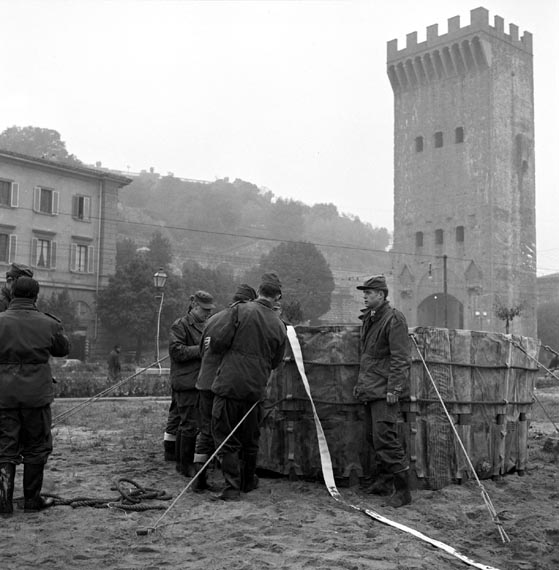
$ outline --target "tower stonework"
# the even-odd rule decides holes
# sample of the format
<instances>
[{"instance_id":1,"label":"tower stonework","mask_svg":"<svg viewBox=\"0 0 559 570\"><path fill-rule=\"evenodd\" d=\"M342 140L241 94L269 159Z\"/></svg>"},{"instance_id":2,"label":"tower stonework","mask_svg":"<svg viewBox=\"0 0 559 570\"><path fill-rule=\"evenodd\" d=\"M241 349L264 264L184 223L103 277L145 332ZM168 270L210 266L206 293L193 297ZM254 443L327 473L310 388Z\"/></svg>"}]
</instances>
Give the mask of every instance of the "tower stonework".
<instances>
[{"instance_id":1,"label":"tower stonework","mask_svg":"<svg viewBox=\"0 0 559 570\"><path fill-rule=\"evenodd\" d=\"M407 35L406 47L399 50L397 39L387 44L387 72L394 94L394 270L395 288L392 295L395 303L405 314L410 325L438 326L505 332L505 321L496 315L496 308L512 309L519 306L520 312L510 323L509 332L536 337L536 255L533 74L532 35L527 31L519 38L518 26L510 24L506 33L503 18L494 16L494 25L489 25L489 12L482 7L471 10L471 25L460 27L459 16L448 19L448 34L439 35L437 25L428 26L425 41L418 43L416 31Z\"/></svg>"}]
</instances>

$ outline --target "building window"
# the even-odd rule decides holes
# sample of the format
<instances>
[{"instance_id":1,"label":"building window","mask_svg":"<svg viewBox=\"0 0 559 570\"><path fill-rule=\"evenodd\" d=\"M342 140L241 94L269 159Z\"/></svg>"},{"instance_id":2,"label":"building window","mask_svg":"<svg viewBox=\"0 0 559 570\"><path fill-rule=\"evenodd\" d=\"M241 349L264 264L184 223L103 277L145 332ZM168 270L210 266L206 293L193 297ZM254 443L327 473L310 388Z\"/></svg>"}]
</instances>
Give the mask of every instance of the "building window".
<instances>
[{"instance_id":1,"label":"building window","mask_svg":"<svg viewBox=\"0 0 559 570\"><path fill-rule=\"evenodd\" d=\"M93 262L94 260L93 247L89 245L79 244L75 243L71 245L70 268L71 271L81 273L93 273Z\"/></svg>"},{"instance_id":2,"label":"building window","mask_svg":"<svg viewBox=\"0 0 559 570\"><path fill-rule=\"evenodd\" d=\"M56 251L57 245L55 241L49 238L44 237L32 238L32 262L35 267L50 269L54 269L56 265Z\"/></svg>"},{"instance_id":3,"label":"building window","mask_svg":"<svg viewBox=\"0 0 559 570\"><path fill-rule=\"evenodd\" d=\"M415 151L418 152L422 152L424 147L423 138L422 136L419 136L415 138Z\"/></svg>"},{"instance_id":4,"label":"building window","mask_svg":"<svg viewBox=\"0 0 559 570\"><path fill-rule=\"evenodd\" d=\"M14 259L16 255L17 238L15 234L4 233L0 233L0 263L11 263Z\"/></svg>"},{"instance_id":5,"label":"building window","mask_svg":"<svg viewBox=\"0 0 559 570\"><path fill-rule=\"evenodd\" d=\"M439 148L443 147L443 134L441 131L434 133L434 144L435 148Z\"/></svg>"},{"instance_id":6,"label":"building window","mask_svg":"<svg viewBox=\"0 0 559 570\"><path fill-rule=\"evenodd\" d=\"M59 197L59 192L52 189L39 187L35 187L34 192L34 211L41 213L54 215L58 215Z\"/></svg>"},{"instance_id":7,"label":"building window","mask_svg":"<svg viewBox=\"0 0 559 570\"><path fill-rule=\"evenodd\" d=\"M443 229L439 229L435 230L435 244L439 245L443 244L444 238L444 234Z\"/></svg>"},{"instance_id":8,"label":"building window","mask_svg":"<svg viewBox=\"0 0 559 570\"><path fill-rule=\"evenodd\" d=\"M88 196L78 195L74 195L72 199L72 216L76 219L86 221L90 221L91 211L91 198Z\"/></svg>"},{"instance_id":9,"label":"building window","mask_svg":"<svg viewBox=\"0 0 559 570\"><path fill-rule=\"evenodd\" d=\"M459 144L464 142L464 128L462 127L457 127L455 130L455 144Z\"/></svg>"},{"instance_id":10,"label":"building window","mask_svg":"<svg viewBox=\"0 0 559 570\"><path fill-rule=\"evenodd\" d=\"M8 180L0 180L0 206L9 207L17 207L18 203L19 185Z\"/></svg>"},{"instance_id":11,"label":"building window","mask_svg":"<svg viewBox=\"0 0 559 570\"><path fill-rule=\"evenodd\" d=\"M465 230L464 226L457 226L456 229L456 241L462 244L465 240Z\"/></svg>"},{"instance_id":12,"label":"building window","mask_svg":"<svg viewBox=\"0 0 559 570\"><path fill-rule=\"evenodd\" d=\"M423 247L423 239L424 237L423 232L419 231L415 233L415 244L417 248Z\"/></svg>"}]
</instances>

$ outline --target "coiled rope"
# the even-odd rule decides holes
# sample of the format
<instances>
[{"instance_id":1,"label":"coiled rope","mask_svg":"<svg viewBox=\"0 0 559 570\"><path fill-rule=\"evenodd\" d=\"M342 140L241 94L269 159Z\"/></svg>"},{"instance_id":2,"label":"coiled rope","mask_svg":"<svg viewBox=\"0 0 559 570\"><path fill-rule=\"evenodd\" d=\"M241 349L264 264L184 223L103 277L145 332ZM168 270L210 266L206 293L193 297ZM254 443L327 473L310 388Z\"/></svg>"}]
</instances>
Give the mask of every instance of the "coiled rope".
<instances>
[{"instance_id":1,"label":"coiled rope","mask_svg":"<svg viewBox=\"0 0 559 570\"><path fill-rule=\"evenodd\" d=\"M168 501L173 497L165 491L142 486L134 480L126 478L119 478L115 483L114 489L119 492L119 496L107 498L81 496L67 499L55 494L47 493L42 493L42 496L49 497L54 499L54 506L70 506L73 508L83 507L104 508L111 508L130 511L162 510L166 508L165 505L155 504L147 504L142 501L155 500ZM134 486L132 487L126 486L126 484Z\"/></svg>"},{"instance_id":2,"label":"coiled rope","mask_svg":"<svg viewBox=\"0 0 559 570\"><path fill-rule=\"evenodd\" d=\"M510 542L510 539L506 533L496 511L486 490L479 478L463 443L461 439L443 399L420 350L414 335L409 334L422 362L440 403L454 433L456 439L461 449L470 469L471 473L475 479L481 493L482 498L492 518L493 522L496 526L503 542Z\"/></svg>"},{"instance_id":3,"label":"coiled rope","mask_svg":"<svg viewBox=\"0 0 559 570\"><path fill-rule=\"evenodd\" d=\"M170 356L166 355L158 360L122 380L75 406L55 416L52 421L52 427L53 427L64 421L76 413L115 390L119 387L145 372L145 371L159 365Z\"/></svg>"}]
</instances>

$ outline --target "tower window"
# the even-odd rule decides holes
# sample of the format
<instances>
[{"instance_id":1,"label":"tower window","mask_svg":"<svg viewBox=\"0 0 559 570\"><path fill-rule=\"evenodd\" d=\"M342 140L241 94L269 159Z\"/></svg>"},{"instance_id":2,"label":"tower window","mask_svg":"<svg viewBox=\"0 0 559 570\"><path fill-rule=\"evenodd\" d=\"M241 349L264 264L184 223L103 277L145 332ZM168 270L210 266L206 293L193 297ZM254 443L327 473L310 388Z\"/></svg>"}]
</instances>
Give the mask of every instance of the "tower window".
<instances>
[{"instance_id":1,"label":"tower window","mask_svg":"<svg viewBox=\"0 0 559 570\"><path fill-rule=\"evenodd\" d=\"M444 234L443 229L436 229L435 232L435 244L439 245L443 244L444 238Z\"/></svg>"},{"instance_id":2,"label":"tower window","mask_svg":"<svg viewBox=\"0 0 559 570\"><path fill-rule=\"evenodd\" d=\"M434 144L435 148L439 148L443 147L443 133L440 131L439 131L434 134Z\"/></svg>"},{"instance_id":3,"label":"tower window","mask_svg":"<svg viewBox=\"0 0 559 570\"><path fill-rule=\"evenodd\" d=\"M422 247L423 247L423 236L424 238L423 232L419 231L415 233L415 244L417 248Z\"/></svg>"},{"instance_id":4,"label":"tower window","mask_svg":"<svg viewBox=\"0 0 559 570\"><path fill-rule=\"evenodd\" d=\"M459 144L464 142L464 128L462 127L457 127L455 130L455 144Z\"/></svg>"},{"instance_id":5,"label":"tower window","mask_svg":"<svg viewBox=\"0 0 559 570\"><path fill-rule=\"evenodd\" d=\"M418 152L422 152L424 147L423 137L421 136L419 136L415 138L415 151Z\"/></svg>"},{"instance_id":6,"label":"tower window","mask_svg":"<svg viewBox=\"0 0 559 570\"><path fill-rule=\"evenodd\" d=\"M460 243L464 243L465 230L464 226L457 226L456 229L456 242Z\"/></svg>"}]
</instances>

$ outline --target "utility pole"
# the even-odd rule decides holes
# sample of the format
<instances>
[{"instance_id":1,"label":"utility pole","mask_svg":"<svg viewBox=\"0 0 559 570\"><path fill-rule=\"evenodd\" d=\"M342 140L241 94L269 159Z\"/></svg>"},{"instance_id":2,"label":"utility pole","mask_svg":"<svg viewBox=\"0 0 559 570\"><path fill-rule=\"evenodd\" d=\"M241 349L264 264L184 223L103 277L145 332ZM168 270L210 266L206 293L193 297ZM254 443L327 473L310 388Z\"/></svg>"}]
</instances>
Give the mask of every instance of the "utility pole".
<instances>
[{"instance_id":1,"label":"utility pole","mask_svg":"<svg viewBox=\"0 0 559 570\"><path fill-rule=\"evenodd\" d=\"M447 295L448 291L447 278L447 256L445 253L443 256L443 281L444 303L444 325L448 330L448 302Z\"/></svg>"}]
</instances>

